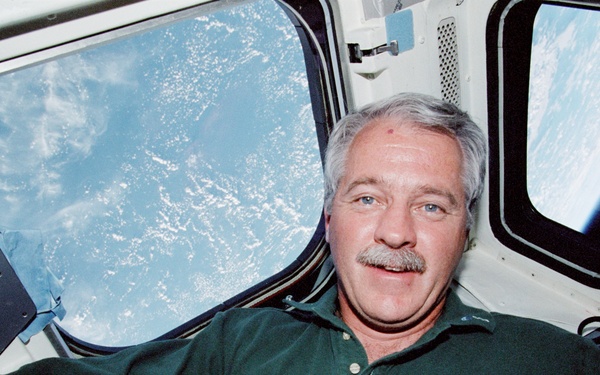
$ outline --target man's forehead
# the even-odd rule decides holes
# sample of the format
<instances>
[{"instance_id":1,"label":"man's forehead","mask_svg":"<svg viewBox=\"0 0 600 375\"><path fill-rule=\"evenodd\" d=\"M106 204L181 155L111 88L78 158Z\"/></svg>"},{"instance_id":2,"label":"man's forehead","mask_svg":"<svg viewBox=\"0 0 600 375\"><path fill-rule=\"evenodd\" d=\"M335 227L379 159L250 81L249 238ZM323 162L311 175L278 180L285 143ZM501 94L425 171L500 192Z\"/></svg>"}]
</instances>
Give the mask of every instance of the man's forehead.
<instances>
[{"instance_id":1,"label":"man's forehead","mask_svg":"<svg viewBox=\"0 0 600 375\"><path fill-rule=\"evenodd\" d=\"M357 134L357 136L367 130L379 127L386 127L385 133L392 134L405 129L409 129L415 132L436 133L434 134L444 135L456 140L456 136L448 129L441 125L427 124L408 118L410 117L396 116L383 117L383 116L372 119L364 125L364 126Z\"/></svg>"},{"instance_id":2,"label":"man's forehead","mask_svg":"<svg viewBox=\"0 0 600 375\"><path fill-rule=\"evenodd\" d=\"M356 135L348 151L341 180L345 180L343 190L347 191L358 185L374 185L394 187L394 183L378 173L383 162L393 160L404 166L416 161L414 169L405 169L403 173L418 173L420 169L432 166L448 166L445 171L453 170L456 172L446 176L460 183L462 193L462 175L463 163L462 152L458 141L447 133L436 131L408 121L400 122L396 119L380 118L371 121ZM417 188L420 192L446 196L455 201L462 198L449 193L450 189L444 184L438 186L434 184L423 184ZM359 174L355 174L357 164L361 165ZM442 152L441 156L439 150L447 150L447 154ZM444 170L437 176L442 177Z\"/></svg>"},{"instance_id":3,"label":"man's forehead","mask_svg":"<svg viewBox=\"0 0 600 375\"><path fill-rule=\"evenodd\" d=\"M411 148L410 139L421 135L439 137L450 141L453 146L454 150L458 152L462 161L462 149L458 140L451 132L436 126L428 126L412 121L393 118L377 118L369 122L356 134L349 147L348 154L355 154L357 146L369 149L371 143L377 143L379 148L381 142L385 142L387 147L394 148L396 143L406 148ZM352 155L358 157L361 155ZM348 155L345 159L349 159Z\"/></svg>"}]
</instances>

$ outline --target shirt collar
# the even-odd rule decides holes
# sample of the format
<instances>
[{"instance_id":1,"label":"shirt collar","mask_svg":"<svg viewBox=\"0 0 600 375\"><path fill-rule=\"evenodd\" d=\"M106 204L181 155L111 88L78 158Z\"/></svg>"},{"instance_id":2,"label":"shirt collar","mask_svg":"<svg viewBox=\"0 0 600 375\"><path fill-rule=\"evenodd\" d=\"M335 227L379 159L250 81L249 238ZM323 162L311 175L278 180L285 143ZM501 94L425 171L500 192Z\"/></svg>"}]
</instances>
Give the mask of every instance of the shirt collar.
<instances>
[{"instance_id":1,"label":"shirt collar","mask_svg":"<svg viewBox=\"0 0 600 375\"><path fill-rule=\"evenodd\" d=\"M312 303L307 303L292 301L284 301L289 305L294 308L301 311L311 313L330 323L332 325L345 332L349 331L348 327L338 315L338 299L337 284L334 284L316 301Z\"/></svg>"},{"instance_id":2,"label":"shirt collar","mask_svg":"<svg viewBox=\"0 0 600 375\"><path fill-rule=\"evenodd\" d=\"M452 327L480 327L489 332L493 332L496 324L494 318L490 313L480 309L465 305L454 291L450 290L448 294L442 314L431 330L426 333L422 339L431 338ZM306 303L291 301L285 301L291 306L301 311L311 312L326 321L343 330L348 329L344 322L336 315L338 304L337 299L338 295L337 290L337 285L333 285L330 289L326 291L320 299L313 303Z\"/></svg>"},{"instance_id":3,"label":"shirt collar","mask_svg":"<svg viewBox=\"0 0 600 375\"><path fill-rule=\"evenodd\" d=\"M494 331L496 324L492 314L484 310L466 305L462 302L454 290L450 289L446 302L445 308L441 320L453 326L479 326L490 332Z\"/></svg>"}]
</instances>

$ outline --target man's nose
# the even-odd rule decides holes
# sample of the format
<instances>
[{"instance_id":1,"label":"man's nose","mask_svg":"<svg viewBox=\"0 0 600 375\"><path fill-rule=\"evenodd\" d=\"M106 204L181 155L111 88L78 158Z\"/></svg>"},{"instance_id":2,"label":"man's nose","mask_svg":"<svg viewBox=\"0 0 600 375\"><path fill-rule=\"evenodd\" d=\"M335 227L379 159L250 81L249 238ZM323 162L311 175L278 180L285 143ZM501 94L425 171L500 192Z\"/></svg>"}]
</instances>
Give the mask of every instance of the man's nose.
<instances>
[{"instance_id":1,"label":"man's nose","mask_svg":"<svg viewBox=\"0 0 600 375\"><path fill-rule=\"evenodd\" d=\"M375 238L375 242L387 245L389 247L395 249L406 247L414 247L417 241L415 227L414 218L411 214L410 209L401 205L389 205L384 211L380 217L378 225L374 234Z\"/></svg>"}]
</instances>

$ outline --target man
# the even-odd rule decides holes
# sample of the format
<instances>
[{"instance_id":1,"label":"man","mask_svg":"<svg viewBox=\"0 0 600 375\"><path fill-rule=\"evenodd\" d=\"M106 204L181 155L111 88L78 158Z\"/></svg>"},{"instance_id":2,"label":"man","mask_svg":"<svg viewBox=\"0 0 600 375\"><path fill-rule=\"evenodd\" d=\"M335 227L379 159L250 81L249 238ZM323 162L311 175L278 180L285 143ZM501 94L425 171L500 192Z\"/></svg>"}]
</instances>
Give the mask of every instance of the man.
<instances>
[{"instance_id":1,"label":"man","mask_svg":"<svg viewBox=\"0 0 600 375\"><path fill-rule=\"evenodd\" d=\"M441 313L449 284L460 259L472 220L472 213L468 209L481 193L485 167L485 139L477 127L467 116L448 104L417 96L400 95L354 115L343 120L332 137L333 146L327 156L326 230L338 276L338 290L341 316L365 347L370 362L414 344L436 321Z\"/></svg>"},{"instance_id":2,"label":"man","mask_svg":"<svg viewBox=\"0 0 600 375\"><path fill-rule=\"evenodd\" d=\"M325 170L326 188L325 207L326 231L338 277L338 284L314 304L289 302L296 310L256 309L236 309L217 315L210 325L192 340L176 340L140 345L108 357L77 360L52 359L23 367L23 373L86 373L109 374L121 373L160 374L188 373L229 374L347 374L509 373L546 374L599 373L600 350L589 341L541 322L481 311L463 305L448 288L460 259L483 185L485 169L485 137L469 117L454 106L424 95L401 94L363 109L344 118L333 132L327 153Z\"/></svg>"}]
</instances>

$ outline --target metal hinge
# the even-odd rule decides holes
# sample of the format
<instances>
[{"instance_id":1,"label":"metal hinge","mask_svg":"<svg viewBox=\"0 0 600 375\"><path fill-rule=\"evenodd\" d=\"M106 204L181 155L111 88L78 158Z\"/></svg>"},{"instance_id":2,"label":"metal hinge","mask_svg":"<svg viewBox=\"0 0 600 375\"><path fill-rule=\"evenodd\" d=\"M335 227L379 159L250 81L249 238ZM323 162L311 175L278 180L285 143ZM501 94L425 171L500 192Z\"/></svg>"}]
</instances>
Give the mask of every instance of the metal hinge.
<instances>
[{"instance_id":1,"label":"metal hinge","mask_svg":"<svg viewBox=\"0 0 600 375\"><path fill-rule=\"evenodd\" d=\"M399 54L398 41L394 40L386 44L370 49L361 50L359 44L348 44L349 51L349 55L350 63L362 63L362 58L364 57L375 56L384 52L388 52L394 56L396 56Z\"/></svg>"}]
</instances>

